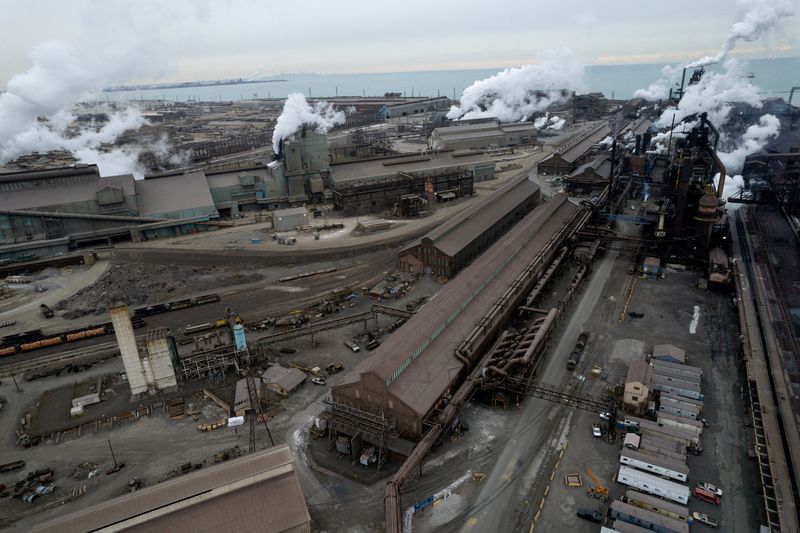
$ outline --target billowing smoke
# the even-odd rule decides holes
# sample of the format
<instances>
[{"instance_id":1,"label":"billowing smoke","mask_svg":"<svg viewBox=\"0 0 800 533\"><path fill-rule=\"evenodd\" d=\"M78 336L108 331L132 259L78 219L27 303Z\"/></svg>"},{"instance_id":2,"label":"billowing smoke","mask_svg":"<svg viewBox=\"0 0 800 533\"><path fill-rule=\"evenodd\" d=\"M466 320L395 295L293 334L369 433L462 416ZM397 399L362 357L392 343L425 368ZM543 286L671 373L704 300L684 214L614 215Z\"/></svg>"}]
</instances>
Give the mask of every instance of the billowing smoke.
<instances>
[{"instance_id":1,"label":"billowing smoke","mask_svg":"<svg viewBox=\"0 0 800 533\"><path fill-rule=\"evenodd\" d=\"M160 72L157 61L151 61L152 54L147 43L121 41L113 46L86 45L82 48L60 41L46 41L36 46L29 54L33 65L26 72L16 75L7 83L6 92L0 94L0 163L30 152L63 149L69 150L80 162L98 164L103 174L137 171L136 162L138 151L115 149L109 152L100 152L100 143L113 143L121 133L130 129L137 129L145 122L138 110L132 108L110 115L108 123L99 129L94 128L67 135L66 131L73 118L69 110L90 91L137 77Z\"/></svg>"},{"instance_id":2,"label":"billowing smoke","mask_svg":"<svg viewBox=\"0 0 800 533\"><path fill-rule=\"evenodd\" d=\"M524 120L537 112L541 112L548 108L551 104L564 101L570 97L572 91L582 88L584 84L584 65L571 50L564 48L541 51L538 55L536 63L516 68L508 68L488 78L477 81L463 91L459 106L453 106L446 117L455 120L494 117L503 122L515 122Z\"/></svg>"},{"instance_id":3,"label":"billowing smoke","mask_svg":"<svg viewBox=\"0 0 800 533\"><path fill-rule=\"evenodd\" d=\"M706 112L711 123L721 130L727 122L733 103L745 103L757 108L762 107L760 89L749 80L743 63L735 59L730 59L723 64L724 71L720 73L714 72L706 72L698 83L687 87L677 107L671 107L664 111L656 123L656 127L670 127L672 123L678 124L682 120L692 114Z\"/></svg>"},{"instance_id":4,"label":"billowing smoke","mask_svg":"<svg viewBox=\"0 0 800 533\"><path fill-rule=\"evenodd\" d=\"M557 130L561 130L566 123L566 120L556 115L551 116L549 112L546 112L544 115L534 120L533 124L536 129Z\"/></svg>"},{"instance_id":5,"label":"billowing smoke","mask_svg":"<svg viewBox=\"0 0 800 533\"><path fill-rule=\"evenodd\" d=\"M680 66L675 67L666 64L661 70L662 77L648 86L646 89L640 89L634 92L633 98L641 98L650 101L658 101L668 98L670 88L680 77L682 70Z\"/></svg>"},{"instance_id":6,"label":"billowing smoke","mask_svg":"<svg viewBox=\"0 0 800 533\"><path fill-rule=\"evenodd\" d=\"M320 133L326 133L335 126L345 122L345 113L334 109L332 105L323 101L317 101L313 107L307 102L303 94L299 93L292 93L287 97L281 114L277 120L272 139L273 153L278 154L280 150L280 142L300 130L303 125L314 126L316 131Z\"/></svg>"},{"instance_id":7,"label":"billowing smoke","mask_svg":"<svg viewBox=\"0 0 800 533\"><path fill-rule=\"evenodd\" d=\"M758 124L750 125L737 144L736 148L730 152L718 152L720 159L725 166L727 172L732 175L740 173L743 168L746 157L752 154L759 152L765 146L769 139L777 137L780 126L780 120L772 114L765 114L760 117Z\"/></svg>"},{"instance_id":8,"label":"billowing smoke","mask_svg":"<svg viewBox=\"0 0 800 533\"><path fill-rule=\"evenodd\" d=\"M739 40L750 42L754 41L774 27L782 18L794 15L795 11L789 0L739 0L739 6L743 13L741 19L733 24L729 34L716 55L703 57L699 60L687 65L687 68L700 68L723 61Z\"/></svg>"}]
</instances>

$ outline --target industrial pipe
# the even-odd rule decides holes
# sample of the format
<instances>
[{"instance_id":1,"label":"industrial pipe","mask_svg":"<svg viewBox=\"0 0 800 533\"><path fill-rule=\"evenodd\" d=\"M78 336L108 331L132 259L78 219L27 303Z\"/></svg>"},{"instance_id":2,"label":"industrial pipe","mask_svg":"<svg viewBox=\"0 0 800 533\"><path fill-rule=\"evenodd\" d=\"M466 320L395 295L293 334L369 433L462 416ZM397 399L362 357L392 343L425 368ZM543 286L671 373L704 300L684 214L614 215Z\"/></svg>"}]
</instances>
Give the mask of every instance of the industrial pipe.
<instances>
[{"instance_id":1,"label":"industrial pipe","mask_svg":"<svg viewBox=\"0 0 800 533\"><path fill-rule=\"evenodd\" d=\"M724 165L719 158L717 152L709 147L707 147L709 154L714 161L717 166L719 170L720 176L717 189L717 198L719 199L722 197L726 175L726 170Z\"/></svg>"},{"instance_id":2,"label":"industrial pipe","mask_svg":"<svg viewBox=\"0 0 800 533\"><path fill-rule=\"evenodd\" d=\"M54 212L26 210L0 209L0 215L36 217L57 218L69 218L94 220L117 221L147 223L164 222L177 219L163 218L141 217L117 215L103 215L76 213Z\"/></svg>"}]
</instances>

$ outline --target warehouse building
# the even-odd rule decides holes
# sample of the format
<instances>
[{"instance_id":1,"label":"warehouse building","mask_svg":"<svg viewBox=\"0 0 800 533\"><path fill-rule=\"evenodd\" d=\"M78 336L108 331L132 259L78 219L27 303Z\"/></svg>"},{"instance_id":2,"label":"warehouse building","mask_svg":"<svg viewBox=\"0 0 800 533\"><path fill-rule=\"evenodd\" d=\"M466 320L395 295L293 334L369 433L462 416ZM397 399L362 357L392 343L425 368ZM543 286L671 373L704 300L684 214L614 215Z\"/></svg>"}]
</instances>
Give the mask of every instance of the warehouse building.
<instances>
[{"instance_id":1,"label":"warehouse building","mask_svg":"<svg viewBox=\"0 0 800 533\"><path fill-rule=\"evenodd\" d=\"M589 194L594 190L599 190L605 188L608 184L611 172L611 161L605 154L601 154L590 161L580 166L565 178L567 192L581 194Z\"/></svg>"},{"instance_id":2,"label":"warehouse building","mask_svg":"<svg viewBox=\"0 0 800 533\"><path fill-rule=\"evenodd\" d=\"M449 98L445 97L422 97L418 98L404 98L401 102L393 103L388 102L381 107L378 112L379 116L385 119L441 110L449 109L451 102Z\"/></svg>"},{"instance_id":3,"label":"warehouse building","mask_svg":"<svg viewBox=\"0 0 800 533\"><path fill-rule=\"evenodd\" d=\"M440 153L380 158L331 166L332 189L334 208L347 216L352 216L389 211L398 216L415 216L421 211L432 208L437 203L473 194L473 183L494 178L495 163L491 158L481 153L444 152Z\"/></svg>"},{"instance_id":4,"label":"warehouse building","mask_svg":"<svg viewBox=\"0 0 800 533\"><path fill-rule=\"evenodd\" d=\"M35 527L34 531L44 533L82 533L88 531L165 532L185 531L190 532L249 531L298 533L311 531L311 518L294 468L292 455L287 445L283 444L193 472L92 506Z\"/></svg>"},{"instance_id":5,"label":"warehouse building","mask_svg":"<svg viewBox=\"0 0 800 533\"><path fill-rule=\"evenodd\" d=\"M398 253L398 269L407 272L425 273L447 278L452 278L531 211L540 202L540 188L524 175L506 184L500 189L490 194L453 217Z\"/></svg>"},{"instance_id":6,"label":"warehouse building","mask_svg":"<svg viewBox=\"0 0 800 533\"><path fill-rule=\"evenodd\" d=\"M521 300L532 288L536 280L570 233L571 223L583 211L562 194L537 207L459 274L367 358L363 360L331 390L333 402L356 412L363 419L391 420L393 430L402 438L418 440L425 430L425 422L442 402L444 397L461 383L469 364L494 342L494 336ZM493 321L493 328L480 328L463 350L455 352L481 319L507 291L513 281L517 290ZM357 426L351 426L350 435L360 431ZM524 283L514 282L524 274ZM339 423L333 419L333 428Z\"/></svg>"},{"instance_id":7,"label":"warehouse building","mask_svg":"<svg viewBox=\"0 0 800 533\"><path fill-rule=\"evenodd\" d=\"M593 159L596 155L596 145L611 134L611 129L603 122L576 135L557 147L556 151L538 164L538 173L542 175L556 175L565 176L575 171L580 165Z\"/></svg>"},{"instance_id":8,"label":"warehouse building","mask_svg":"<svg viewBox=\"0 0 800 533\"><path fill-rule=\"evenodd\" d=\"M428 143L431 149L461 150L466 149L483 149L495 147L511 147L533 145L537 138L537 131L532 123L501 124L498 120L494 119L489 121L477 123L459 124L445 127L435 128L430 137Z\"/></svg>"}]
</instances>

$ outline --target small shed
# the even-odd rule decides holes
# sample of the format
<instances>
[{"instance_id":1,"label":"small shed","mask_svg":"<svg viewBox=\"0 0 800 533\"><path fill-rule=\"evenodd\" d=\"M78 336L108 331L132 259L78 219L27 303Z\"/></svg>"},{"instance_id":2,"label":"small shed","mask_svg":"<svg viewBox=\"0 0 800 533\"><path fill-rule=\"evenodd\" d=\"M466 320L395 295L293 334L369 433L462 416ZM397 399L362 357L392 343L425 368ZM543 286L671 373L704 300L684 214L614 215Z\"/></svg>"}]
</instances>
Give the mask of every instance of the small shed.
<instances>
[{"instance_id":1,"label":"small shed","mask_svg":"<svg viewBox=\"0 0 800 533\"><path fill-rule=\"evenodd\" d=\"M302 371L296 368L287 368L280 365L273 365L263 372L261 379L264 386L270 390L284 396L288 396L302 384L306 381L307 375Z\"/></svg>"},{"instance_id":2,"label":"small shed","mask_svg":"<svg viewBox=\"0 0 800 533\"><path fill-rule=\"evenodd\" d=\"M306 207L298 207L296 208L292 208L272 211L272 217L273 227L275 231L286 231L293 230L298 227L308 225L308 215Z\"/></svg>"},{"instance_id":3,"label":"small shed","mask_svg":"<svg viewBox=\"0 0 800 533\"><path fill-rule=\"evenodd\" d=\"M686 354L684 350L672 344L661 344L654 346L652 356L653 359L680 364L686 364Z\"/></svg>"}]
</instances>

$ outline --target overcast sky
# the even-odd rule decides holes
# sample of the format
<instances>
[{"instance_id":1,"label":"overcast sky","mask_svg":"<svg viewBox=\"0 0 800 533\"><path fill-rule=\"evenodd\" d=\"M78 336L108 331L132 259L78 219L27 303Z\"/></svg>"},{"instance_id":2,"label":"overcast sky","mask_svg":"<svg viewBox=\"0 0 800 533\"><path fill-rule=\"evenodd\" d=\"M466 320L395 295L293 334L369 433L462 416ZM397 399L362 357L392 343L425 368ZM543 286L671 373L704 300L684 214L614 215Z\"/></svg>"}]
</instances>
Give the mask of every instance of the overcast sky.
<instances>
[{"instance_id":1,"label":"overcast sky","mask_svg":"<svg viewBox=\"0 0 800 533\"><path fill-rule=\"evenodd\" d=\"M351 72L382 72L515 66L531 62L538 49L566 46L571 48L588 64L639 63L676 63L717 52L737 14L734 0L674 0L666 3L643 0L582 0L551 2L514 0L404 1L293 0L280 2L250 0L227 1L141 0L0 0L0 28L3 48L0 54L0 88L15 74L31 68L30 51L41 42L53 39L64 41L83 51L132 48L146 63L118 82L171 81L252 76L258 70L265 76L288 72L346 73ZM800 15L784 20L770 37L753 43L740 43L732 55L740 57L771 57L800 56ZM800 0L791 0L799 13Z\"/></svg>"}]
</instances>

